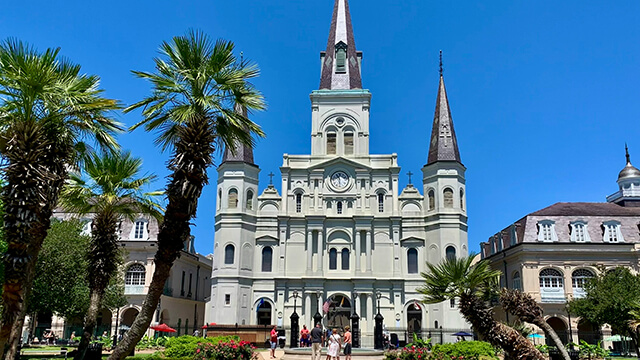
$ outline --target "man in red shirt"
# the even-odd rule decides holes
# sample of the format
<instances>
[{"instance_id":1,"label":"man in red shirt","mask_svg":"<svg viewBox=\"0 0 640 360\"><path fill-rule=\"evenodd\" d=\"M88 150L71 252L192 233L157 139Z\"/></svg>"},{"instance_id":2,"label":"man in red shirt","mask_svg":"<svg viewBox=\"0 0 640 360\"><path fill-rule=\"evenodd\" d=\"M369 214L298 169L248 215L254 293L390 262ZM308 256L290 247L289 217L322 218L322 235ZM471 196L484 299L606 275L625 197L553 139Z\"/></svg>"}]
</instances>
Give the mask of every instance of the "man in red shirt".
<instances>
[{"instance_id":1,"label":"man in red shirt","mask_svg":"<svg viewBox=\"0 0 640 360\"><path fill-rule=\"evenodd\" d=\"M278 335L276 328L274 325L270 333L270 347L271 345L270 359L274 359L276 358L275 354L275 350L277 345Z\"/></svg>"},{"instance_id":2,"label":"man in red shirt","mask_svg":"<svg viewBox=\"0 0 640 360\"><path fill-rule=\"evenodd\" d=\"M301 331L300 330L301 343L301 347L308 347L310 343L309 338L309 333L310 333L305 324L303 327Z\"/></svg>"}]
</instances>

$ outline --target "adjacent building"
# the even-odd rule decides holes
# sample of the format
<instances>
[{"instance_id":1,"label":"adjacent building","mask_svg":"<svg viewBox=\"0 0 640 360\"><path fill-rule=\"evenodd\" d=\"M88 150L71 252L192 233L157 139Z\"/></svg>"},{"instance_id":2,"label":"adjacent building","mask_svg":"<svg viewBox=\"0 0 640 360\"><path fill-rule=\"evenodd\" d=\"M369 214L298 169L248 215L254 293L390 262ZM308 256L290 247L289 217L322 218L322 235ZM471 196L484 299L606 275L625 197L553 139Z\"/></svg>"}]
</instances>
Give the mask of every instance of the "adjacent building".
<instances>
[{"instance_id":1,"label":"adjacent building","mask_svg":"<svg viewBox=\"0 0 640 360\"><path fill-rule=\"evenodd\" d=\"M327 47L320 55L321 72L319 89L311 92L311 152L306 155L283 154L279 190L271 181L260 195L259 168L249 147L238 145L233 150L227 149L218 170L214 255L211 300L207 305L207 321L219 324L261 325L274 324L288 328L294 308L300 316L301 324L311 325L314 314L326 312L323 322L328 327L347 325L350 314L356 312L361 318L362 341L365 346L373 344L374 315L380 312L389 330L429 333L442 329L468 329L454 302L422 306L416 303L422 298L417 289L422 283L420 272L425 270L425 262L437 263L446 257L464 256L468 254L465 168L461 161L443 77L440 73L435 112L430 137L425 120L425 141L422 148L427 158L420 185L399 188L400 167L397 154L371 154L369 143L371 99L371 92L364 87L361 72L363 53L357 50L347 0L335 0ZM449 335L445 340L456 340Z\"/></svg>"},{"instance_id":2,"label":"adjacent building","mask_svg":"<svg viewBox=\"0 0 640 360\"><path fill-rule=\"evenodd\" d=\"M625 266L639 272L640 259L640 171L632 165L627 151L626 157L627 163L618 176L618 191L606 198L607 202L595 203L576 202L572 203L557 203L527 215L497 233L481 244L481 256L491 262L492 267L503 272L501 283L503 287L519 289L532 295L542 306L548 322L565 342L583 340L592 342L611 332L607 328L599 329L566 313L566 301L584 296L584 282L603 268ZM509 315L502 313L503 319Z\"/></svg>"}]
</instances>

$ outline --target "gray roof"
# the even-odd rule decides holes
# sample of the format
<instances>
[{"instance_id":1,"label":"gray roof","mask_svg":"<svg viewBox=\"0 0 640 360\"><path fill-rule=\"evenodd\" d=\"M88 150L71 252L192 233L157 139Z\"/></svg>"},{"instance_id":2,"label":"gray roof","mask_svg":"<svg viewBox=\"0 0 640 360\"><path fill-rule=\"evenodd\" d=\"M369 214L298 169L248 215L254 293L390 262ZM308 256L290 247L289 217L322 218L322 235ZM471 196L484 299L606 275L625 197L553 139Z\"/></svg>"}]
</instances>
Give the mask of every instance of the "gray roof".
<instances>
[{"instance_id":1,"label":"gray roof","mask_svg":"<svg viewBox=\"0 0 640 360\"><path fill-rule=\"evenodd\" d=\"M440 77L439 86L434 117L429 151L427 165L440 161L450 161L461 162L458 146L450 110L443 77L441 73Z\"/></svg>"},{"instance_id":2,"label":"gray roof","mask_svg":"<svg viewBox=\"0 0 640 360\"><path fill-rule=\"evenodd\" d=\"M251 146L244 145L237 141L233 143L233 148L227 147L225 149L222 160L222 163L227 162L243 162L251 164L254 164L253 150ZM247 117L247 111L245 107L236 106L236 111Z\"/></svg>"},{"instance_id":3,"label":"gray roof","mask_svg":"<svg viewBox=\"0 0 640 360\"><path fill-rule=\"evenodd\" d=\"M560 202L527 215L530 216L640 216L640 207L625 207L611 203L570 202L565 203Z\"/></svg>"},{"instance_id":4,"label":"gray roof","mask_svg":"<svg viewBox=\"0 0 640 360\"><path fill-rule=\"evenodd\" d=\"M336 88L333 78L335 76L333 63L336 51L336 45L341 42L346 43L347 47L347 54L348 78L344 79L349 82L338 88L341 89L362 89L362 84L360 70L353 32L349 9L348 0L335 0L332 19L325 57L323 62L320 85L320 89L332 89Z\"/></svg>"}]
</instances>

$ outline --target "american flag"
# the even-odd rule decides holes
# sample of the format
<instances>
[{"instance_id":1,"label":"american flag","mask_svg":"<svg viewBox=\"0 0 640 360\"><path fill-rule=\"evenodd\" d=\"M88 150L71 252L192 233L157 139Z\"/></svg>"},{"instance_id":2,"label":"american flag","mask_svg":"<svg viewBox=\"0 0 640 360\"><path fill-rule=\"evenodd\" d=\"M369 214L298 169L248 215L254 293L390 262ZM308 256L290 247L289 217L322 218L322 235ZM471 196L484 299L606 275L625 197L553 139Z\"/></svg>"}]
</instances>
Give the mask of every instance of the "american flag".
<instances>
[{"instance_id":1,"label":"american flag","mask_svg":"<svg viewBox=\"0 0 640 360\"><path fill-rule=\"evenodd\" d=\"M332 300L331 296L330 298L327 299L323 305L322 310L323 308L323 313L325 313L325 314L329 312L329 310Z\"/></svg>"}]
</instances>

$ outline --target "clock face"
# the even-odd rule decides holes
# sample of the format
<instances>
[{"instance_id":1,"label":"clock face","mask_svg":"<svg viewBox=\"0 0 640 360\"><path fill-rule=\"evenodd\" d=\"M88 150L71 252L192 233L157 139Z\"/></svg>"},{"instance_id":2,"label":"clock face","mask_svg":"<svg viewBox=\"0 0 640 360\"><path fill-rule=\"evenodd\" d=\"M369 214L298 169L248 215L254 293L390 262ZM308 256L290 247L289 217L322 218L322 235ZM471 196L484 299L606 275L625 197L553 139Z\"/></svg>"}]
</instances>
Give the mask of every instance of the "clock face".
<instances>
[{"instance_id":1,"label":"clock face","mask_svg":"<svg viewBox=\"0 0 640 360\"><path fill-rule=\"evenodd\" d=\"M331 183L334 187L339 188L343 188L347 186L349 181L349 177L345 172L339 171L334 173L331 177Z\"/></svg>"}]
</instances>

